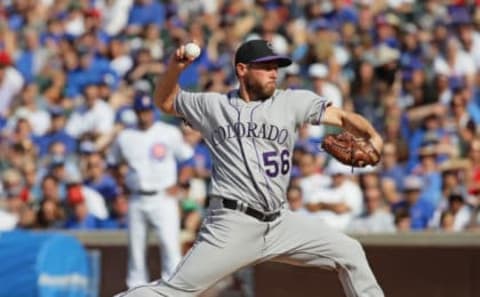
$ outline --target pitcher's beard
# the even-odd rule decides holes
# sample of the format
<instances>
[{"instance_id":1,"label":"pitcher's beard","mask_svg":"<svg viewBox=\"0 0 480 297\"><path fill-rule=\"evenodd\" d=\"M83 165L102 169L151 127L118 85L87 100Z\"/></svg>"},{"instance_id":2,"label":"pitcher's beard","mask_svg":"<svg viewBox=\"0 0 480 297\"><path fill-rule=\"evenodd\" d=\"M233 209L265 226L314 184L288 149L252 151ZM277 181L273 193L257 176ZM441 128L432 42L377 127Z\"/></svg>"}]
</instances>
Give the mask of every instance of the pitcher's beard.
<instances>
[{"instance_id":1,"label":"pitcher's beard","mask_svg":"<svg viewBox=\"0 0 480 297\"><path fill-rule=\"evenodd\" d=\"M261 85L259 82L255 81L246 80L246 89L252 97L251 99L254 100L265 100L269 98L273 95L276 88L276 84L271 84Z\"/></svg>"}]
</instances>

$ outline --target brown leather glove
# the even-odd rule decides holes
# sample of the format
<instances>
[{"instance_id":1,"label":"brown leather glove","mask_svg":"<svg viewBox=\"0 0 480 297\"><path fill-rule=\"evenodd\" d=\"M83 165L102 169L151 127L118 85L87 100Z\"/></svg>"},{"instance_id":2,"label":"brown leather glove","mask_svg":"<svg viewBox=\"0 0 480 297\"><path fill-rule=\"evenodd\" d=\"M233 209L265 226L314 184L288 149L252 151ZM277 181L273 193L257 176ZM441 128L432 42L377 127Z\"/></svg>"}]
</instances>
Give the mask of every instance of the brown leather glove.
<instances>
[{"instance_id":1,"label":"brown leather glove","mask_svg":"<svg viewBox=\"0 0 480 297\"><path fill-rule=\"evenodd\" d=\"M329 134L324 137L321 147L339 161L344 164L356 167L364 167L368 165L375 165L380 161L381 157L380 152L377 151L369 141L359 137L356 137L352 134L344 130L341 134Z\"/></svg>"}]
</instances>

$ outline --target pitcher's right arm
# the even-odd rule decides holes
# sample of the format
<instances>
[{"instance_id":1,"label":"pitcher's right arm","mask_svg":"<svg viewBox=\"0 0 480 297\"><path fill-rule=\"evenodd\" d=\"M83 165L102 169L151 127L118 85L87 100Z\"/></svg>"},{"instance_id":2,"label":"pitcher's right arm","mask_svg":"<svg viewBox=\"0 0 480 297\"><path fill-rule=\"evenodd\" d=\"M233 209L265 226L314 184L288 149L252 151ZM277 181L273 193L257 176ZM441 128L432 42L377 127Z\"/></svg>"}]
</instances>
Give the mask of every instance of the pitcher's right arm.
<instances>
[{"instance_id":1,"label":"pitcher's right arm","mask_svg":"<svg viewBox=\"0 0 480 297\"><path fill-rule=\"evenodd\" d=\"M157 107L165 113L178 116L174 108L174 101L177 94L180 90L178 83L178 80L182 72L192 63L195 58L189 57L185 54L185 47L182 45L174 52L170 58L165 72L157 81L154 92L154 101Z\"/></svg>"}]
</instances>

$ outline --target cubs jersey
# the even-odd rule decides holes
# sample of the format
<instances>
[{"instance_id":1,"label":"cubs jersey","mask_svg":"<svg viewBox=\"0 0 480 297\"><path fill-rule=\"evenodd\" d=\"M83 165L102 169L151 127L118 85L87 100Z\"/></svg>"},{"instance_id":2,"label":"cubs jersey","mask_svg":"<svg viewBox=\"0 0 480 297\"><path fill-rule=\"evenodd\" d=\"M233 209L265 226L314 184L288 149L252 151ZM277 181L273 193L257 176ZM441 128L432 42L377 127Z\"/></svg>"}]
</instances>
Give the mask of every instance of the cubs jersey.
<instances>
[{"instance_id":1,"label":"cubs jersey","mask_svg":"<svg viewBox=\"0 0 480 297\"><path fill-rule=\"evenodd\" d=\"M123 161L127 163L130 169L127 175L126 184L130 191L152 191L156 190L160 191L176 184L177 180L177 165L176 160L183 161L187 160L193 157L193 148L183 140L182 134L178 128L174 126L160 122L155 122L150 128L144 131L136 129L127 129L122 131L118 136L116 141L113 145L109 157L109 162L117 164Z\"/></svg>"}]
</instances>

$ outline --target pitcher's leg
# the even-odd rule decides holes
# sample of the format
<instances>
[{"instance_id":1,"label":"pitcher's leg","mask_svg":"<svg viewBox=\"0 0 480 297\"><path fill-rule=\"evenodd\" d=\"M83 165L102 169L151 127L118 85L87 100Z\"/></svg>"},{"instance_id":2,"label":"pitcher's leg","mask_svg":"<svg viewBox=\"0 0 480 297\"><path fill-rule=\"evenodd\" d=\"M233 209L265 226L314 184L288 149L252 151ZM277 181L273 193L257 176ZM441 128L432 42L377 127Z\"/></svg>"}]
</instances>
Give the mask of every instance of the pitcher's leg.
<instances>
[{"instance_id":1,"label":"pitcher's leg","mask_svg":"<svg viewBox=\"0 0 480 297\"><path fill-rule=\"evenodd\" d=\"M175 297L186 297L197 296L219 280L237 270L254 262L260 258L262 254L263 243L262 237L266 230L266 226L246 215L235 211L217 209L207 218L202 226L196 243L182 260L171 278L167 281L163 281L156 285L129 291L121 297L135 297L139 296L146 297L160 296Z\"/></svg>"},{"instance_id":2,"label":"pitcher's leg","mask_svg":"<svg viewBox=\"0 0 480 297\"><path fill-rule=\"evenodd\" d=\"M142 285L144 286L140 286L133 288L130 289L126 292L116 294L112 297L127 297L125 296L132 297L159 297L163 296L158 293L159 292L154 291L152 287L148 285Z\"/></svg>"},{"instance_id":3,"label":"pitcher's leg","mask_svg":"<svg viewBox=\"0 0 480 297\"><path fill-rule=\"evenodd\" d=\"M131 288L148 283L148 275L145 262L147 233L147 222L141 207L141 201L137 199L134 200L129 203L128 222L128 260L127 285L130 289Z\"/></svg>"},{"instance_id":4,"label":"pitcher's leg","mask_svg":"<svg viewBox=\"0 0 480 297\"><path fill-rule=\"evenodd\" d=\"M307 266L316 266L328 269L333 269L337 271L344 290L347 297L383 297L384 295L373 274L368 263L363 249L358 241L342 233L331 228L321 221L316 218L289 212L274 230L272 239L269 243L269 250L274 254L282 255L273 260L277 261Z\"/></svg>"}]
</instances>

